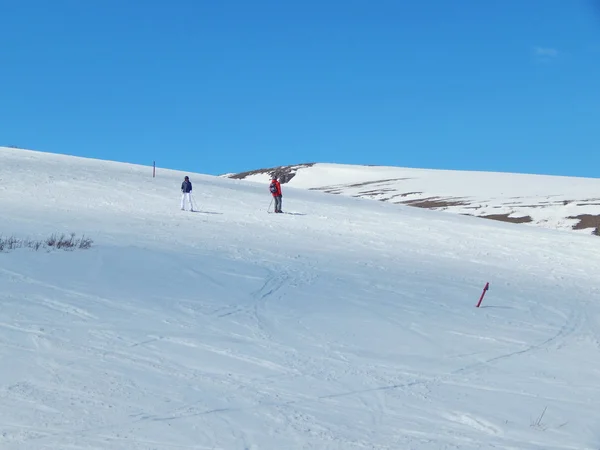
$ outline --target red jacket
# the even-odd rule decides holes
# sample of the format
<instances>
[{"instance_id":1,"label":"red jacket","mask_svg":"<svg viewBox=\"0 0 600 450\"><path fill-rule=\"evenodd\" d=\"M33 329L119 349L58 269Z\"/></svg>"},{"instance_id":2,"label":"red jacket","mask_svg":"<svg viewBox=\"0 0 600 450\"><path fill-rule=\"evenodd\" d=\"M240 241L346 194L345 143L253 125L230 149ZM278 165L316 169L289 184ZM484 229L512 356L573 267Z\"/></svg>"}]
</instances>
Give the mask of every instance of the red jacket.
<instances>
[{"instance_id":1,"label":"red jacket","mask_svg":"<svg viewBox=\"0 0 600 450\"><path fill-rule=\"evenodd\" d=\"M274 184L276 188L276 192L272 193L273 197L280 196L282 196L281 186L278 180L272 180L270 186Z\"/></svg>"}]
</instances>

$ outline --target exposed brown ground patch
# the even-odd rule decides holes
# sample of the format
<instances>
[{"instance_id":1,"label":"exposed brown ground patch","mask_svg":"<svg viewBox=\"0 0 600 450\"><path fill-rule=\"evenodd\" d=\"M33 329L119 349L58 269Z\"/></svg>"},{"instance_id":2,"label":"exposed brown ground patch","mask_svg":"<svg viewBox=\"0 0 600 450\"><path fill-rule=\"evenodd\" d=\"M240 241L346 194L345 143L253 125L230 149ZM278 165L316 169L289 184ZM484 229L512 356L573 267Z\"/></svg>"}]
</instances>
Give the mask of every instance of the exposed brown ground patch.
<instances>
[{"instance_id":1,"label":"exposed brown ground patch","mask_svg":"<svg viewBox=\"0 0 600 450\"><path fill-rule=\"evenodd\" d=\"M568 217L568 219L575 219L580 221L575 225L573 227L574 230L580 230L589 228L593 228L593 234L600 235L600 215L581 214L581 215Z\"/></svg>"},{"instance_id":2,"label":"exposed brown ground patch","mask_svg":"<svg viewBox=\"0 0 600 450\"><path fill-rule=\"evenodd\" d=\"M462 215L474 217L487 219L500 221L512 223L528 223L533 221L530 216L519 217L515 218L513 217L509 217L509 214L503 214L483 215L479 215L467 213L459 213Z\"/></svg>"},{"instance_id":3,"label":"exposed brown ground patch","mask_svg":"<svg viewBox=\"0 0 600 450\"><path fill-rule=\"evenodd\" d=\"M534 220L529 216L515 217L509 217L509 214L492 214L490 215L482 215L477 217L479 217L506 222L515 223L529 223Z\"/></svg>"},{"instance_id":4,"label":"exposed brown ground patch","mask_svg":"<svg viewBox=\"0 0 600 450\"><path fill-rule=\"evenodd\" d=\"M456 206L462 206L469 205L469 202L456 198L427 197L429 198L411 200L400 202L406 205L411 206L430 209L441 208Z\"/></svg>"}]
</instances>

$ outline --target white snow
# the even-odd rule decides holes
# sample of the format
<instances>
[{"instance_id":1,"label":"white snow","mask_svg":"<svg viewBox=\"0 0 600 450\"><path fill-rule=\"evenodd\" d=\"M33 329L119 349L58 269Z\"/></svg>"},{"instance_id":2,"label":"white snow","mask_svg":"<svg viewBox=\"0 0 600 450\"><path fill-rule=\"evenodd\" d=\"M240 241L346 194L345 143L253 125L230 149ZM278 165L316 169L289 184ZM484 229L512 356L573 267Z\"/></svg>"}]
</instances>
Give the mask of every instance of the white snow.
<instances>
[{"instance_id":1,"label":"white snow","mask_svg":"<svg viewBox=\"0 0 600 450\"><path fill-rule=\"evenodd\" d=\"M397 203L423 200L432 198L453 201L457 200L462 203L435 208L455 213L479 216L508 214L515 218L529 216L532 220L529 224L545 228L571 230L580 220L571 217L582 215L600 215L600 179L511 173L441 170L375 166L366 166L319 163L309 167L298 167L288 186L325 191L337 194L381 200ZM268 175L259 173L244 178L249 181L268 182ZM590 234L594 229L577 230L579 233Z\"/></svg>"},{"instance_id":2,"label":"white snow","mask_svg":"<svg viewBox=\"0 0 600 450\"><path fill-rule=\"evenodd\" d=\"M2 450L57 449L344 449L535 449L598 449L600 442L600 310L598 280L600 241L597 237L493 221L285 187L282 208L292 214L267 214L270 198L267 185L159 169L152 179L153 168L3 148L0 152L0 231L3 236L42 238L54 232L73 232L94 238L92 249L50 252L21 249L0 253L0 444ZM179 211L180 185L184 175L190 175L200 213ZM487 281L491 284L480 309L474 307Z\"/></svg>"}]
</instances>

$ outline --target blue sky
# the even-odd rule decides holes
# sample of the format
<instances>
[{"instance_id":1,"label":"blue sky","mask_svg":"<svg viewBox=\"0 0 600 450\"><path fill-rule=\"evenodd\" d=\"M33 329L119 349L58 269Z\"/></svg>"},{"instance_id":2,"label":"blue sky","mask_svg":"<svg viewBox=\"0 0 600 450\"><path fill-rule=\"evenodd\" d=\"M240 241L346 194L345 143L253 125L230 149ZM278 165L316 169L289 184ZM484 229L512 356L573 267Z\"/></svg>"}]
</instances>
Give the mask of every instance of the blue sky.
<instances>
[{"instance_id":1,"label":"blue sky","mask_svg":"<svg viewBox=\"0 0 600 450\"><path fill-rule=\"evenodd\" d=\"M214 174L311 161L414 167L542 173L597 177L600 164L600 7L591 0L405 0L253 0L91 1L71 0L0 1L0 144L53 152L151 165Z\"/></svg>"}]
</instances>

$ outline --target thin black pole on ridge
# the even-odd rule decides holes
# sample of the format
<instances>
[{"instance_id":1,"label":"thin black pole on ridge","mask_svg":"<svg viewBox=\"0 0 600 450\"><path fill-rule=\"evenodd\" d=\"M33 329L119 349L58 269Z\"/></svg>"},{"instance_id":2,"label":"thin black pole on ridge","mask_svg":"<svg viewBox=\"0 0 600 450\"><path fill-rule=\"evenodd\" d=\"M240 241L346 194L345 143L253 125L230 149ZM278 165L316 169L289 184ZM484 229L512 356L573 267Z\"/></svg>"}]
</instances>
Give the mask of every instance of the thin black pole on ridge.
<instances>
[{"instance_id":1,"label":"thin black pole on ridge","mask_svg":"<svg viewBox=\"0 0 600 450\"><path fill-rule=\"evenodd\" d=\"M156 164L154 160L153 162L153 178L155 177L156 171Z\"/></svg>"}]
</instances>

